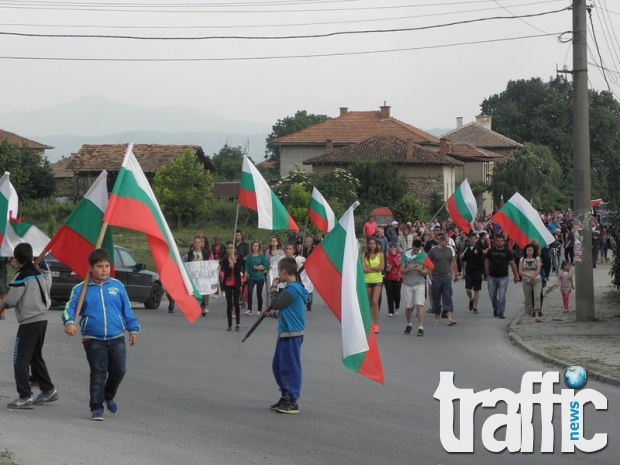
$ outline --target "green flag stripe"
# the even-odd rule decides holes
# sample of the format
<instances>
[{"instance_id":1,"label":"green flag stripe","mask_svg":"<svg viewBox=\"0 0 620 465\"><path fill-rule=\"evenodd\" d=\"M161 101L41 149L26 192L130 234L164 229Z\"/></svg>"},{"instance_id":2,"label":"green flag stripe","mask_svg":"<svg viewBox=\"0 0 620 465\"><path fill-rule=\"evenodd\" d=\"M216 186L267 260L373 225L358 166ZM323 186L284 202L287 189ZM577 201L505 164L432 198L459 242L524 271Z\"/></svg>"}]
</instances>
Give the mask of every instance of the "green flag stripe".
<instances>
[{"instance_id":1,"label":"green flag stripe","mask_svg":"<svg viewBox=\"0 0 620 465\"><path fill-rule=\"evenodd\" d=\"M311 210L315 211L320 217L328 221L327 212L325 208L324 205L319 202L314 198L311 198L311 202L310 206Z\"/></svg>"},{"instance_id":2,"label":"green flag stripe","mask_svg":"<svg viewBox=\"0 0 620 465\"><path fill-rule=\"evenodd\" d=\"M244 171L242 171L241 176L240 184L240 188L245 190L249 192L256 193L255 189L254 180L252 174Z\"/></svg>"},{"instance_id":3,"label":"green flag stripe","mask_svg":"<svg viewBox=\"0 0 620 465\"><path fill-rule=\"evenodd\" d=\"M541 244L547 244L547 240L543 237L529 218L514 205L509 202L503 206L502 212L531 240L536 239Z\"/></svg>"},{"instance_id":4,"label":"green flag stripe","mask_svg":"<svg viewBox=\"0 0 620 465\"><path fill-rule=\"evenodd\" d=\"M272 190L270 190L271 194L272 212L273 230L289 230L289 215L286 209L278 198Z\"/></svg>"},{"instance_id":5,"label":"green flag stripe","mask_svg":"<svg viewBox=\"0 0 620 465\"><path fill-rule=\"evenodd\" d=\"M97 241L102 225L103 213L97 206L85 197L78 205L78 206L66 220L65 225L83 237L89 242L94 245Z\"/></svg>"},{"instance_id":6,"label":"green flag stripe","mask_svg":"<svg viewBox=\"0 0 620 465\"><path fill-rule=\"evenodd\" d=\"M325 250L325 253L332 263L341 276L343 271L344 251L344 245L346 238L346 232L338 222L333 230L324 238L321 244Z\"/></svg>"},{"instance_id":7,"label":"green flag stripe","mask_svg":"<svg viewBox=\"0 0 620 465\"><path fill-rule=\"evenodd\" d=\"M470 223L473 219L473 218L465 201L463 196L462 189L459 187L455 193L454 196L455 203L460 214Z\"/></svg>"}]
</instances>

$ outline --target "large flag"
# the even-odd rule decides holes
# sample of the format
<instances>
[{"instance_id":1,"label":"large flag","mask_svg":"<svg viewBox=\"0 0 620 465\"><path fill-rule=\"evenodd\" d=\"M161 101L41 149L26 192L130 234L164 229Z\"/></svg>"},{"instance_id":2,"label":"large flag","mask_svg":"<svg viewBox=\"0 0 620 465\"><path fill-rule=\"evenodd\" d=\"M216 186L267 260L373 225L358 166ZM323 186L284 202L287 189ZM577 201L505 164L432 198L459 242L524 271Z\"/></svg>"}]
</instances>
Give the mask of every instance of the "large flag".
<instances>
[{"instance_id":1,"label":"large flag","mask_svg":"<svg viewBox=\"0 0 620 465\"><path fill-rule=\"evenodd\" d=\"M157 271L166 290L190 322L194 322L201 313L199 302L202 298L194 286L181 259L172 234L161 211L155 196L145 176L132 151L133 144L129 144L104 216L103 221L112 225L142 232L146 235Z\"/></svg>"},{"instance_id":2,"label":"large flag","mask_svg":"<svg viewBox=\"0 0 620 465\"><path fill-rule=\"evenodd\" d=\"M465 179L457 189L453 195L447 200L447 207L450 215L454 223L462 230L468 232L472 230L477 212L477 203L467 179Z\"/></svg>"},{"instance_id":3,"label":"large flag","mask_svg":"<svg viewBox=\"0 0 620 465\"><path fill-rule=\"evenodd\" d=\"M382 384L385 382L375 334L372 328L370 306L367 294L357 240L355 235L353 211L360 202L356 202L347 211L333 229L306 260L304 267L316 290L341 323L343 355L343 362L345 367Z\"/></svg>"},{"instance_id":4,"label":"large flag","mask_svg":"<svg viewBox=\"0 0 620 465\"><path fill-rule=\"evenodd\" d=\"M512 239L516 242L519 247L523 249L531 240L536 239L542 248L551 243L555 240L553 236L545 226L536 210L532 207L530 203L518 193L515 193L504 206L492 218L493 221L501 226Z\"/></svg>"},{"instance_id":5,"label":"large flag","mask_svg":"<svg viewBox=\"0 0 620 465\"><path fill-rule=\"evenodd\" d=\"M107 171L102 172L45 248L58 260L62 262L74 271L81 279L85 279L89 271L88 255L95 249L103 223L103 216L108 204L107 179ZM101 247L108 251L113 262L114 253L111 229L107 227Z\"/></svg>"},{"instance_id":6,"label":"large flag","mask_svg":"<svg viewBox=\"0 0 620 465\"><path fill-rule=\"evenodd\" d=\"M308 213L309 218L313 224L325 234L329 233L334 227L337 221L337 220L333 211L327 202L315 186L313 188L311 201Z\"/></svg>"},{"instance_id":7,"label":"large flag","mask_svg":"<svg viewBox=\"0 0 620 465\"><path fill-rule=\"evenodd\" d=\"M7 229L10 225L10 219L11 217L15 218L17 214L18 202L17 194L10 181L10 173L6 171L0 179L0 244L4 243L4 239ZM2 253L2 256L12 256L12 249L9 255Z\"/></svg>"},{"instance_id":8,"label":"large flag","mask_svg":"<svg viewBox=\"0 0 620 465\"><path fill-rule=\"evenodd\" d=\"M258 212L259 221L257 226L262 229L275 230L290 230L299 231L299 228L282 203L276 196L253 163L249 160L247 156L244 156L242 170L238 202L247 208Z\"/></svg>"}]
</instances>

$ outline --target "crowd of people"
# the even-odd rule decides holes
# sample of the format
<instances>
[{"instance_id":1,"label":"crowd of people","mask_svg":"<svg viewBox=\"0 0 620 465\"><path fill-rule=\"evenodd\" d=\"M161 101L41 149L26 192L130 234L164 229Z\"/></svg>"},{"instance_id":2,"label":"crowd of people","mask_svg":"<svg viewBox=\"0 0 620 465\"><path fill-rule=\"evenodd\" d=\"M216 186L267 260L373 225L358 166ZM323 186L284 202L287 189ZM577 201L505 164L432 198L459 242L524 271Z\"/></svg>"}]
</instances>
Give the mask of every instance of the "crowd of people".
<instances>
[{"instance_id":1,"label":"crowd of people","mask_svg":"<svg viewBox=\"0 0 620 465\"><path fill-rule=\"evenodd\" d=\"M563 298L564 311L569 312L571 292L574 288L572 267L575 261L575 249L581 246L579 230L583 226L575 224L572 211L540 212L540 218L555 240L543 247L534 239L522 249L489 217L478 216L471 231L463 231L449 220L416 221L403 223L392 221L385 225L378 225L372 216L363 224L362 231L366 241L366 247L362 254L363 267L371 309L374 333L380 333L379 318L383 289L387 298L387 317L398 315L401 303L405 310L406 323L405 334L412 332L412 318L415 310L418 322L417 336L424 336L424 313L433 314L436 326L445 318L448 326L454 326L453 286L462 277L469 302L468 310L475 314L479 314L480 292L485 281L494 317L505 319L506 293L510 279L523 287L524 307L530 322L543 322L543 289L554 275ZM612 239L606 226L601 224L598 215L593 215L591 219L593 267L600 263L609 263L609 251L612 247ZM423 311L428 300L429 308Z\"/></svg>"}]
</instances>

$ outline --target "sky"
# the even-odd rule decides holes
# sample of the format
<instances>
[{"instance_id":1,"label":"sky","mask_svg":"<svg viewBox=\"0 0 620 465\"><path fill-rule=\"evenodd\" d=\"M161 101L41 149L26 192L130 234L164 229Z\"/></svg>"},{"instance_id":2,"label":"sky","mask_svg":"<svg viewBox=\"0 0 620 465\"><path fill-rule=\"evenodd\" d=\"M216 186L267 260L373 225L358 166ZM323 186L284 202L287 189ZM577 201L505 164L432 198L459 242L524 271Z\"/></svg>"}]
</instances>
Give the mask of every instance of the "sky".
<instances>
[{"instance_id":1,"label":"sky","mask_svg":"<svg viewBox=\"0 0 620 465\"><path fill-rule=\"evenodd\" d=\"M340 106L355 111L378 110L385 101L394 117L423 129L455 127L457 116L473 122L483 99L504 90L509 80L554 77L557 69L572 68L571 28L572 24L571 0L224 0L215 1L179 0L101 0L97 2L70 0L0 0L0 113L16 110L35 110L96 94L115 101L144 107L177 106L203 109L230 119L272 124L300 110L337 117ZM588 22L590 88L620 93L620 5L611 0L595 0L592 12L593 26ZM601 73L601 62L608 72Z\"/></svg>"}]
</instances>

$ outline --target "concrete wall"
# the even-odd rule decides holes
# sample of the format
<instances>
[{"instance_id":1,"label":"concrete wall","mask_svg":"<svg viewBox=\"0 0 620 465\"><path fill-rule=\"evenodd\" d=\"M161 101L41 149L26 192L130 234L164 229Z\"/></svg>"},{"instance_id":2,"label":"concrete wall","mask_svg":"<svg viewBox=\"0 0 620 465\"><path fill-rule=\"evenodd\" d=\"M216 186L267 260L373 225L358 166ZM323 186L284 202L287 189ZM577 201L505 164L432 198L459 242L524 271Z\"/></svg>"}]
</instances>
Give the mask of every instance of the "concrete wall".
<instances>
[{"instance_id":1,"label":"concrete wall","mask_svg":"<svg viewBox=\"0 0 620 465\"><path fill-rule=\"evenodd\" d=\"M310 165L303 165L302 162L308 159L319 155L325 152L326 148L325 145L318 145L314 146L280 146L280 176L285 176L297 168L307 172L312 172L314 168Z\"/></svg>"}]
</instances>

